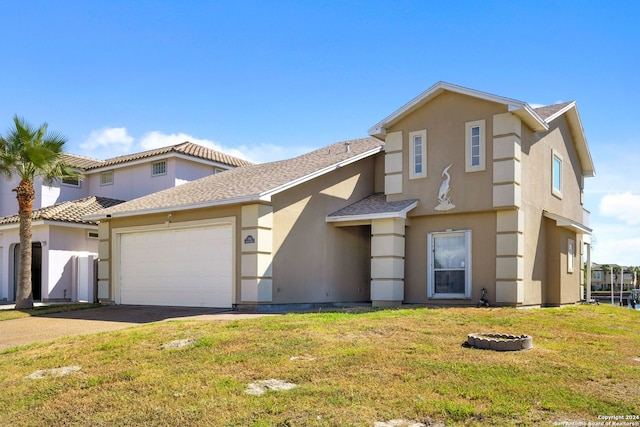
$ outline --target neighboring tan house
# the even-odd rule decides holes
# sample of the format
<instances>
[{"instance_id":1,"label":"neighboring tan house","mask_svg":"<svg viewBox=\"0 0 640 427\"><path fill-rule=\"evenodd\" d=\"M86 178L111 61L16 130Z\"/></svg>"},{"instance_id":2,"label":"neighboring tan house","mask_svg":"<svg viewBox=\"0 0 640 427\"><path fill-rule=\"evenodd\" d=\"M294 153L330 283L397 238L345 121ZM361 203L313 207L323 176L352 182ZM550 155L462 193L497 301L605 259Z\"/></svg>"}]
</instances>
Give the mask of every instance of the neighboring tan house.
<instances>
[{"instance_id":1,"label":"neighboring tan house","mask_svg":"<svg viewBox=\"0 0 640 427\"><path fill-rule=\"evenodd\" d=\"M250 163L193 143L186 142L181 144L118 157L102 161L69 154L64 155L66 161L84 172L84 180L65 180L48 186L39 181L35 183L36 197L32 219L33 235L33 261L32 268L34 300L94 301L95 295L95 274L94 261L98 252L98 227L95 221L83 221L82 217L122 202L167 188L174 187L190 181ZM0 268L0 300L14 301L18 270L19 224L15 194L11 190L17 186L16 182L0 180Z\"/></svg>"},{"instance_id":2,"label":"neighboring tan house","mask_svg":"<svg viewBox=\"0 0 640 427\"><path fill-rule=\"evenodd\" d=\"M511 306L558 306L581 300L583 244L588 259L590 233L582 203L584 178L595 174L575 102L536 108L519 101L439 82L370 129L371 137L334 144L293 159L235 169L123 203L84 218L99 222L98 294L101 301L130 304L268 308L273 305L369 302L376 306L409 304L476 305L484 288L491 304Z\"/></svg>"},{"instance_id":3,"label":"neighboring tan house","mask_svg":"<svg viewBox=\"0 0 640 427\"><path fill-rule=\"evenodd\" d=\"M620 290L621 271L623 274L624 290L627 290L635 288L637 284L637 280L635 268L633 272L629 267L615 264L602 264L592 263L592 268L591 283L593 291L611 291L612 283L614 290Z\"/></svg>"}]
</instances>

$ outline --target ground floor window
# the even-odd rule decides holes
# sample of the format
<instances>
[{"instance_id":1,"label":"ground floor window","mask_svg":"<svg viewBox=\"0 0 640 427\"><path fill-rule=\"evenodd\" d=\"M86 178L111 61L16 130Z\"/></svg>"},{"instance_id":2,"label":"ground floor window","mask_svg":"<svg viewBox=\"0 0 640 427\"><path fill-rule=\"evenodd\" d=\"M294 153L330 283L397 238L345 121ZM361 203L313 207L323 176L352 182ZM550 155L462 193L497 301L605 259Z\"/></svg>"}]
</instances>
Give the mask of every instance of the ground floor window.
<instances>
[{"instance_id":1,"label":"ground floor window","mask_svg":"<svg viewBox=\"0 0 640 427\"><path fill-rule=\"evenodd\" d=\"M428 297L433 298L470 298L471 270L471 231L459 231L428 233L428 252Z\"/></svg>"}]
</instances>

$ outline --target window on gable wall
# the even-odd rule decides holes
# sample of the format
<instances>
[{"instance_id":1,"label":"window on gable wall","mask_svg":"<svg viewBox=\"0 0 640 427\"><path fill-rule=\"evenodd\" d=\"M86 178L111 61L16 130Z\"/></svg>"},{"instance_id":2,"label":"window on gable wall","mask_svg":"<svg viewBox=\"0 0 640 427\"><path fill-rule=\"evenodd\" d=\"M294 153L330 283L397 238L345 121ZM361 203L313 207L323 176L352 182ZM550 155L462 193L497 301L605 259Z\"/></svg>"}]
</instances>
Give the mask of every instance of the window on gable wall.
<instances>
[{"instance_id":1,"label":"window on gable wall","mask_svg":"<svg viewBox=\"0 0 640 427\"><path fill-rule=\"evenodd\" d=\"M166 161L158 161L160 162L156 162L152 163L152 176L155 176L162 175L166 174Z\"/></svg>"},{"instance_id":2,"label":"window on gable wall","mask_svg":"<svg viewBox=\"0 0 640 427\"><path fill-rule=\"evenodd\" d=\"M486 151L485 136L485 120L476 120L478 121L467 122L465 128L465 138L466 142L465 157L465 171L468 172L484 171L486 168L485 155Z\"/></svg>"},{"instance_id":3,"label":"window on gable wall","mask_svg":"<svg viewBox=\"0 0 640 427\"><path fill-rule=\"evenodd\" d=\"M410 176L408 177L411 179L425 178L427 175L427 134L426 129L409 133Z\"/></svg>"},{"instance_id":4,"label":"window on gable wall","mask_svg":"<svg viewBox=\"0 0 640 427\"><path fill-rule=\"evenodd\" d=\"M552 152L552 194L562 199L562 166L563 160L561 155L554 150Z\"/></svg>"}]
</instances>

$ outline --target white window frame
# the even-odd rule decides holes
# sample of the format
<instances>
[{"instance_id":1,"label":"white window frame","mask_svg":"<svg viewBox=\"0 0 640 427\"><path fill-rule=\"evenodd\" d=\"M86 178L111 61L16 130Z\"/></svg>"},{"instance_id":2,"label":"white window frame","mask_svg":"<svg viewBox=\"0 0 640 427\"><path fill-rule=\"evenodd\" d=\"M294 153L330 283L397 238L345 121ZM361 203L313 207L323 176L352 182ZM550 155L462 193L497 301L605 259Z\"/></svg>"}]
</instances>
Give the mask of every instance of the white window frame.
<instances>
[{"instance_id":1,"label":"white window frame","mask_svg":"<svg viewBox=\"0 0 640 427\"><path fill-rule=\"evenodd\" d=\"M409 179L419 179L427 177L427 132L425 128L424 130L414 131L409 133L409 162L410 166L409 171ZM416 138L420 137L421 145L421 151L420 153L416 153ZM421 169L418 173L415 168L418 166L416 154L418 154L419 154Z\"/></svg>"},{"instance_id":2,"label":"white window frame","mask_svg":"<svg viewBox=\"0 0 640 427\"><path fill-rule=\"evenodd\" d=\"M167 171L167 161L165 160L162 160L154 162L151 165L151 175L153 176L157 176L166 175ZM160 172L159 173L156 169L158 165L158 168L160 165L164 165L162 167L162 171Z\"/></svg>"},{"instance_id":3,"label":"white window frame","mask_svg":"<svg viewBox=\"0 0 640 427\"><path fill-rule=\"evenodd\" d=\"M467 122L465 124L465 172L471 172L486 171L486 138L485 131L486 127L484 119ZM472 133L474 128L479 128L479 134L477 139L479 151L478 156L478 164L473 166L473 150L474 138Z\"/></svg>"},{"instance_id":4,"label":"white window frame","mask_svg":"<svg viewBox=\"0 0 640 427\"><path fill-rule=\"evenodd\" d=\"M568 273L572 273L574 272L575 254L575 240L571 239L568 239L567 250L567 271Z\"/></svg>"},{"instance_id":5,"label":"white window frame","mask_svg":"<svg viewBox=\"0 0 640 427\"><path fill-rule=\"evenodd\" d=\"M102 186L113 185L114 173L113 169L109 171L105 171L100 173L100 185Z\"/></svg>"},{"instance_id":6,"label":"white window frame","mask_svg":"<svg viewBox=\"0 0 640 427\"><path fill-rule=\"evenodd\" d=\"M598 281L602 280L602 272L600 271L593 271L592 274L592 279L594 280L598 280Z\"/></svg>"},{"instance_id":7,"label":"white window frame","mask_svg":"<svg viewBox=\"0 0 640 427\"><path fill-rule=\"evenodd\" d=\"M427 296L431 299L471 299L471 293L472 257L471 242L471 230L461 230L459 231L452 231L428 233L427 238ZM458 236L463 234L465 243L466 257L465 265L460 268L465 270L465 291L462 293L435 293L435 273L436 269L434 263L435 259L434 252L435 250L434 239L440 237Z\"/></svg>"},{"instance_id":8,"label":"white window frame","mask_svg":"<svg viewBox=\"0 0 640 427\"><path fill-rule=\"evenodd\" d=\"M563 158L561 154L554 149L552 150L551 163L551 190L553 195L561 199L562 198L563 176ZM557 170L559 182L558 183L558 188L556 188L556 164L560 165Z\"/></svg>"}]
</instances>

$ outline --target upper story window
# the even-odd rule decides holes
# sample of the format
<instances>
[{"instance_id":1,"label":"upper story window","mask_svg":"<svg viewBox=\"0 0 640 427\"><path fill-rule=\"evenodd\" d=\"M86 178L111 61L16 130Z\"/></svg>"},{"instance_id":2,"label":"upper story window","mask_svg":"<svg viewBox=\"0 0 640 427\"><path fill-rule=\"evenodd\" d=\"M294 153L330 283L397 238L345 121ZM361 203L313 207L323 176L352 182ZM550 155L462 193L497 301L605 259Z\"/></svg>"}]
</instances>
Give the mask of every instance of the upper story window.
<instances>
[{"instance_id":1,"label":"upper story window","mask_svg":"<svg viewBox=\"0 0 640 427\"><path fill-rule=\"evenodd\" d=\"M155 176L162 175L166 174L166 161L161 161L152 163L152 176Z\"/></svg>"},{"instance_id":2,"label":"upper story window","mask_svg":"<svg viewBox=\"0 0 640 427\"><path fill-rule=\"evenodd\" d=\"M113 183L114 172L112 171L105 171L100 174L100 184L104 186L105 185L112 185Z\"/></svg>"},{"instance_id":3,"label":"upper story window","mask_svg":"<svg viewBox=\"0 0 640 427\"><path fill-rule=\"evenodd\" d=\"M218 174L224 172L224 169L219 168L215 167L214 166L213 174Z\"/></svg>"},{"instance_id":4,"label":"upper story window","mask_svg":"<svg viewBox=\"0 0 640 427\"><path fill-rule=\"evenodd\" d=\"M69 186L79 187L80 186L80 182L78 178L63 178L62 180L62 184Z\"/></svg>"},{"instance_id":5,"label":"upper story window","mask_svg":"<svg viewBox=\"0 0 640 427\"><path fill-rule=\"evenodd\" d=\"M467 122L465 125L465 138L466 142L465 153L465 172L485 171L486 167L486 161L485 124L485 120L476 120L478 121Z\"/></svg>"},{"instance_id":6,"label":"upper story window","mask_svg":"<svg viewBox=\"0 0 640 427\"><path fill-rule=\"evenodd\" d=\"M602 276L601 271L593 271L592 274L592 279L595 280L602 280Z\"/></svg>"},{"instance_id":7,"label":"upper story window","mask_svg":"<svg viewBox=\"0 0 640 427\"><path fill-rule=\"evenodd\" d=\"M561 155L554 150L552 152L552 194L562 199L562 169L563 159Z\"/></svg>"},{"instance_id":8,"label":"upper story window","mask_svg":"<svg viewBox=\"0 0 640 427\"><path fill-rule=\"evenodd\" d=\"M425 178L427 175L427 131L425 130L409 132L409 146L410 164L409 177L410 179Z\"/></svg>"}]
</instances>

